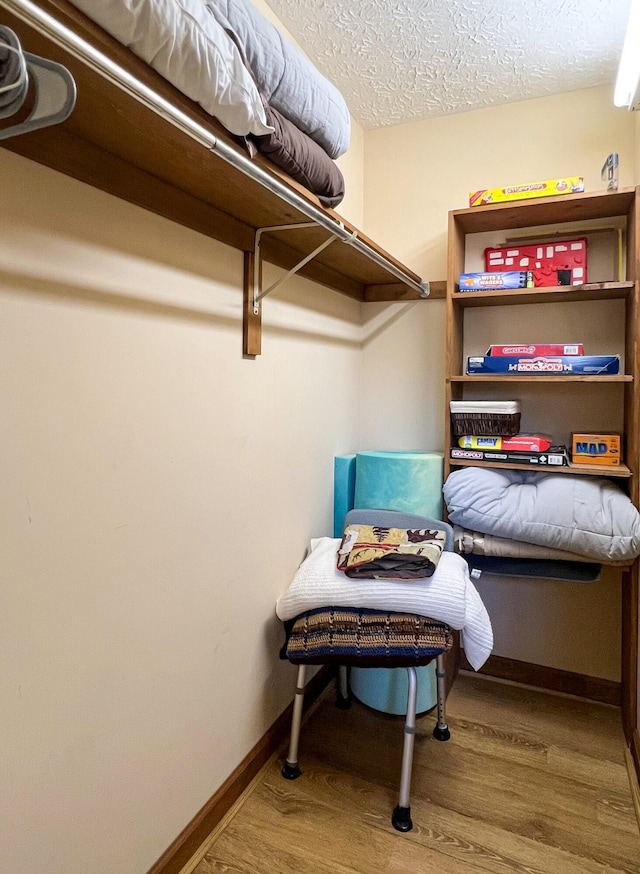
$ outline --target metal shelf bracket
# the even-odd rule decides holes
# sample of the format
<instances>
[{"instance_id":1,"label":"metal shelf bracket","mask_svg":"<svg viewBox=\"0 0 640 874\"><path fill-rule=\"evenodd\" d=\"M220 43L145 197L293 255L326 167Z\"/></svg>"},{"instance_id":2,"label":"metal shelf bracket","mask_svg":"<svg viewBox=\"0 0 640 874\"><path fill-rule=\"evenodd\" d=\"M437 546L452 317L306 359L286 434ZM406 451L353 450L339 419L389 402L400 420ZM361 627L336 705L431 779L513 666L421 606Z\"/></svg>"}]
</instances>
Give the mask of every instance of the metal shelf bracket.
<instances>
[{"instance_id":1,"label":"metal shelf bracket","mask_svg":"<svg viewBox=\"0 0 640 874\"><path fill-rule=\"evenodd\" d=\"M317 222L306 222L290 224L271 226L256 229L254 238L253 277L253 292L252 297L254 315L259 315L261 300L271 293L285 281L300 270L304 266L337 239L349 243L357 237L357 231L350 232L345 230L343 224L339 222L339 228L347 236L337 233L331 233L329 237L265 290L260 290L261 278L261 241L264 233L304 228L317 227Z\"/></svg>"},{"instance_id":2,"label":"metal shelf bracket","mask_svg":"<svg viewBox=\"0 0 640 874\"><path fill-rule=\"evenodd\" d=\"M245 357L254 358L261 353L261 301L285 281L296 273L333 242L337 239L348 244L357 240L357 231L347 231L342 222L334 222L334 226L329 231L329 236L318 246L267 288L262 291L262 259L261 244L263 236L268 233L307 228L324 227L315 221L261 227L255 230L253 251L245 252L244 273L243 340L243 353Z\"/></svg>"}]
</instances>

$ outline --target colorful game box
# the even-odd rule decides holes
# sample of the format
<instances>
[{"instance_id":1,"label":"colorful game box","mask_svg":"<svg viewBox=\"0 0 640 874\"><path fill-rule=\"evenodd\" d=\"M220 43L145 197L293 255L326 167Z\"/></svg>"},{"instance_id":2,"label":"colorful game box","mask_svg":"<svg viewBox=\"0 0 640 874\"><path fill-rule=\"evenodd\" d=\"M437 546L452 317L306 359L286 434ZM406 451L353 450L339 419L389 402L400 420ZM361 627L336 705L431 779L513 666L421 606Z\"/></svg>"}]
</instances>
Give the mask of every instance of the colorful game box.
<instances>
[{"instance_id":1,"label":"colorful game box","mask_svg":"<svg viewBox=\"0 0 640 874\"><path fill-rule=\"evenodd\" d=\"M510 271L502 272L497 271L493 272L472 272L460 274L459 287L460 292L479 290L489 290L512 289L525 288L527 285L528 276L532 287L534 282L533 274L526 271Z\"/></svg>"},{"instance_id":2,"label":"colorful game box","mask_svg":"<svg viewBox=\"0 0 640 874\"><path fill-rule=\"evenodd\" d=\"M564 240L555 240L533 244L515 245L485 248L485 272L496 272L525 270L532 274L534 287L545 287L579 285L587 283L587 237L582 237Z\"/></svg>"},{"instance_id":3,"label":"colorful game box","mask_svg":"<svg viewBox=\"0 0 640 874\"><path fill-rule=\"evenodd\" d=\"M533 357L511 356L471 356L467 358L467 375L480 374L547 375L553 374L562 375L614 375L619 373L620 363L620 355L599 355L583 356L539 356Z\"/></svg>"},{"instance_id":4,"label":"colorful game box","mask_svg":"<svg viewBox=\"0 0 640 874\"><path fill-rule=\"evenodd\" d=\"M576 463L616 466L620 465L621 447L621 435L615 432L595 433L574 432L572 436L572 460Z\"/></svg>"},{"instance_id":5,"label":"colorful game box","mask_svg":"<svg viewBox=\"0 0 640 874\"><path fill-rule=\"evenodd\" d=\"M478 190L469 194L469 206L474 207L493 203L578 193L584 191L584 184L583 177L575 176L499 188Z\"/></svg>"},{"instance_id":6,"label":"colorful game box","mask_svg":"<svg viewBox=\"0 0 640 874\"><path fill-rule=\"evenodd\" d=\"M512 437L469 435L458 438L458 446L464 449L478 449L488 451L521 452L540 452L547 451L552 444L551 438L546 435L518 434Z\"/></svg>"},{"instance_id":7,"label":"colorful game box","mask_svg":"<svg viewBox=\"0 0 640 874\"><path fill-rule=\"evenodd\" d=\"M566 356L583 355L584 351L583 344L547 344L491 345L485 355L502 356L532 357L535 356Z\"/></svg>"},{"instance_id":8,"label":"colorful game box","mask_svg":"<svg viewBox=\"0 0 640 874\"><path fill-rule=\"evenodd\" d=\"M565 466L569 464L568 454L564 446L551 446L547 452L511 452L476 450L470 450L454 447L450 448L450 460L455 461L478 461L500 463L509 463L539 465Z\"/></svg>"}]
</instances>

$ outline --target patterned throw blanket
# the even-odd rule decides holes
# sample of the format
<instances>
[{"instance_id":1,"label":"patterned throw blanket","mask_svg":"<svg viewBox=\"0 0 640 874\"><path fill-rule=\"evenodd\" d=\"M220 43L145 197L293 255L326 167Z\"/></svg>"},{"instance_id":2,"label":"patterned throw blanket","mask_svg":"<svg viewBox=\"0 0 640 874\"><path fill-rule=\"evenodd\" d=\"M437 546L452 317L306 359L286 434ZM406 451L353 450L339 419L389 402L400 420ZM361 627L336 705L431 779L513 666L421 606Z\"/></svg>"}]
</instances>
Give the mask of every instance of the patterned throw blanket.
<instances>
[{"instance_id":1,"label":"patterned throw blanket","mask_svg":"<svg viewBox=\"0 0 640 874\"><path fill-rule=\"evenodd\" d=\"M442 554L445 542L445 534L442 530L392 528L363 525L350 525L345 528L338 552L337 568L345 573L348 577L393 580L409 580L422 579L432 575Z\"/></svg>"},{"instance_id":2,"label":"patterned throw blanket","mask_svg":"<svg viewBox=\"0 0 640 874\"><path fill-rule=\"evenodd\" d=\"M433 619L415 614L330 606L309 611L295 619L284 623L288 639L279 655L295 664L322 664L333 663L363 667L388 667L427 664L437 655L452 649L453 635L449 626Z\"/></svg>"}]
</instances>

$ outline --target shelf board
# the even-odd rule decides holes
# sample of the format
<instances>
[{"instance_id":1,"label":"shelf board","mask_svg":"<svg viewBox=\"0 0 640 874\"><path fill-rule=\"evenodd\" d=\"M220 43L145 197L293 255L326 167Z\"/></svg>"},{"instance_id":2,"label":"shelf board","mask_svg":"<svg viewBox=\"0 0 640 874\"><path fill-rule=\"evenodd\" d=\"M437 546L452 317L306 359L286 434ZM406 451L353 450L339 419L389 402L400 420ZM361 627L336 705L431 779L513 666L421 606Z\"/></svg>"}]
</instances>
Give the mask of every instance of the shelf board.
<instances>
[{"instance_id":1,"label":"shelf board","mask_svg":"<svg viewBox=\"0 0 640 874\"><path fill-rule=\"evenodd\" d=\"M463 307L484 306L525 305L546 303L614 299L625 298L634 290L634 281L616 282L589 283L578 286L564 286L533 288L526 288L514 290L502 290L455 292L450 296L456 304Z\"/></svg>"},{"instance_id":2,"label":"shelf board","mask_svg":"<svg viewBox=\"0 0 640 874\"><path fill-rule=\"evenodd\" d=\"M635 188L624 188L617 191L604 191L542 198L494 204L453 211L451 214L457 226L466 234L493 231L499 228L504 230L574 222L629 215L635 200Z\"/></svg>"},{"instance_id":3,"label":"shelf board","mask_svg":"<svg viewBox=\"0 0 640 874\"><path fill-rule=\"evenodd\" d=\"M539 465L528 463L495 462L454 459L449 459L449 467L471 467L494 468L522 470L534 472L550 472L564 474L574 474L622 478L629 478L632 474L630 469L625 465L614 467L607 467L595 465L575 464L571 463L567 466L545 465Z\"/></svg>"},{"instance_id":4,"label":"shelf board","mask_svg":"<svg viewBox=\"0 0 640 874\"><path fill-rule=\"evenodd\" d=\"M522 383L526 382L535 383L627 383L633 382L633 376L625 374L611 375L568 375L564 376L554 375L522 375L514 373L501 375L468 375L450 376L449 381L457 383Z\"/></svg>"},{"instance_id":5,"label":"shelf board","mask_svg":"<svg viewBox=\"0 0 640 874\"><path fill-rule=\"evenodd\" d=\"M1 141L3 147L245 252L253 251L255 229L309 221L302 208L293 206L144 105L100 73L8 10L0 2L3 24L15 30L25 50L58 62L68 68L77 83L77 103L69 119L60 125ZM246 157L246 152L219 123L66 0L39 0L38 7L54 18L231 149ZM410 300L419 296L377 261L352 246L337 241L299 270L301 275L362 302L371 288L376 300L396 300L410 290ZM264 259L288 270L327 239L328 231L318 226L271 233L263 240L262 253ZM252 162L293 191L313 207L324 210L315 196L259 155ZM418 283L420 278L358 230L359 239ZM358 229L331 209L323 211L350 231Z\"/></svg>"}]
</instances>

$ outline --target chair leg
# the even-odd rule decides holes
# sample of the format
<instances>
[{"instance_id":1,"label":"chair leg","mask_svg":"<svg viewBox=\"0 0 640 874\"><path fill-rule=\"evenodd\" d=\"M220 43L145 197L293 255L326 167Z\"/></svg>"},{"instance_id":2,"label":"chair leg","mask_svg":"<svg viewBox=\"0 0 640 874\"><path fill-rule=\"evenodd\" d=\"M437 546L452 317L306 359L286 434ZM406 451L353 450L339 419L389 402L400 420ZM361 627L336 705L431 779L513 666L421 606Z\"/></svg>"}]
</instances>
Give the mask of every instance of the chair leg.
<instances>
[{"instance_id":1,"label":"chair leg","mask_svg":"<svg viewBox=\"0 0 640 874\"><path fill-rule=\"evenodd\" d=\"M407 709L404 730L404 739L400 787L398 804L392 814L392 824L398 831L406 832L412 829L413 825L410 814L410 788L415 734L417 691L417 676L415 667L408 667L408 694Z\"/></svg>"},{"instance_id":2,"label":"chair leg","mask_svg":"<svg viewBox=\"0 0 640 874\"><path fill-rule=\"evenodd\" d=\"M304 694L304 684L306 669L306 665L300 664L298 668L296 691L294 702L291 729L289 749L287 757L281 773L284 778L291 780L295 779L300 776L301 772L298 766L298 747L301 723Z\"/></svg>"},{"instance_id":3,"label":"chair leg","mask_svg":"<svg viewBox=\"0 0 640 874\"><path fill-rule=\"evenodd\" d=\"M340 709L347 709L351 707L351 702L348 684L348 680L347 667L344 665L339 665L336 677L336 706Z\"/></svg>"},{"instance_id":4,"label":"chair leg","mask_svg":"<svg viewBox=\"0 0 640 874\"><path fill-rule=\"evenodd\" d=\"M433 731L434 738L440 741L446 741L450 739L450 732L446 722L445 701L446 700L445 669L444 655L440 654L436 658L437 699L437 724Z\"/></svg>"}]
</instances>

